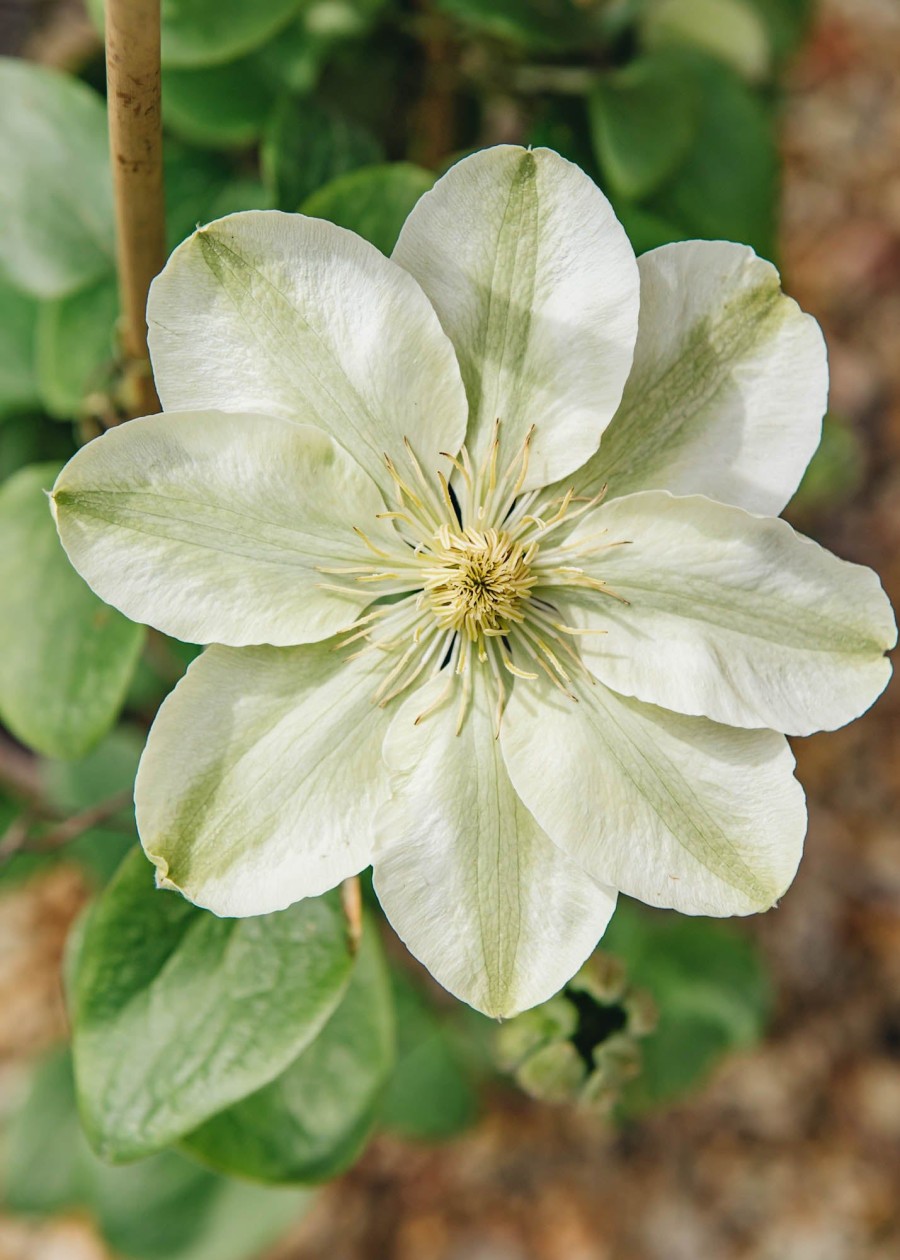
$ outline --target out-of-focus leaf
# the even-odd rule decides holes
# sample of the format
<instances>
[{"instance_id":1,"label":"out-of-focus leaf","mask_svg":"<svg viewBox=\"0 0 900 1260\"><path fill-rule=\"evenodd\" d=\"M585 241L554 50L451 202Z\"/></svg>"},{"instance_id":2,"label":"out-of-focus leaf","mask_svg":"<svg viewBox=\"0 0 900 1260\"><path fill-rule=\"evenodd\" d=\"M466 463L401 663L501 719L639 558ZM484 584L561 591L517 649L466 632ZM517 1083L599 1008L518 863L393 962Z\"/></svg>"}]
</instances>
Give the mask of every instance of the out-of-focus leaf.
<instances>
[{"instance_id":1,"label":"out-of-focus leaf","mask_svg":"<svg viewBox=\"0 0 900 1260\"><path fill-rule=\"evenodd\" d=\"M273 115L264 137L261 158L264 178L281 209L293 211L311 194L325 184L349 171L378 162L383 156L378 141L366 130L308 99L289 98L282 101Z\"/></svg>"},{"instance_id":2,"label":"out-of-focus leaf","mask_svg":"<svg viewBox=\"0 0 900 1260\"><path fill-rule=\"evenodd\" d=\"M635 253L639 255L647 251L672 242L688 239L685 232L679 227L654 213L621 199L613 198L614 209L630 240Z\"/></svg>"},{"instance_id":3,"label":"out-of-focus leaf","mask_svg":"<svg viewBox=\"0 0 900 1260\"><path fill-rule=\"evenodd\" d=\"M0 276L0 422L8 415L36 407L40 402L35 376L35 332L39 307L34 299L20 291Z\"/></svg>"},{"instance_id":4,"label":"out-of-focus leaf","mask_svg":"<svg viewBox=\"0 0 900 1260\"><path fill-rule=\"evenodd\" d=\"M244 210L273 208L273 198L261 181L248 177L233 179L222 185L206 208L207 221L229 214Z\"/></svg>"},{"instance_id":5,"label":"out-of-focus leaf","mask_svg":"<svg viewBox=\"0 0 900 1260\"><path fill-rule=\"evenodd\" d=\"M0 58L0 220L0 266L17 288L41 298L58 298L100 277L113 267L114 231L105 106L97 94L70 76L16 59Z\"/></svg>"},{"instance_id":6,"label":"out-of-focus leaf","mask_svg":"<svg viewBox=\"0 0 900 1260\"><path fill-rule=\"evenodd\" d=\"M325 219L356 232L389 256L392 251L404 222L418 199L433 186L435 174L409 163L399 162L362 168L335 179L309 196L300 207L301 213Z\"/></svg>"},{"instance_id":7,"label":"out-of-focus leaf","mask_svg":"<svg viewBox=\"0 0 900 1260\"><path fill-rule=\"evenodd\" d=\"M42 306L37 324L36 359L38 381L44 406L49 413L59 419L73 419L79 415L88 396L107 388L111 379L115 358L115 328L118 315L118 295L115 277L111 273L92 285Z\"/></svg>"},{"instance_id":8,"label":"out-of-focus leaf","mask_svg":"<svg viewBox=\"0 0 900 1260\"><path fill-rule=\"evenodd\" d=\"M265 1088L213 1118L185 1141L186 1148L220 1171L270 1183L313 1182L336 1176L356 1159L377 1119L377 1104L394 1062L393 1017L389 978L374 924L367 920L351 981L339 1005L321 1032L282 1075Z\"/></svg>"},{"instance_id":9,"label":"out-of-focus leaf","mask_svg":"<svg viewBox=\"0 0 900 1260\"><path fill-rule=\"evenodd\" d=\"M649 49L688 44L720 59L750 81L764 80L770 69L772 60L772 47L766 23L755 5L755 0L652 0L645 10L642 26L645 43Z\"/></svg>"},{"instance_id":10,"label":"out-of-focus leaf","mask_svg":"<svg viewBox=\"0 0 900 1260\"><path fill-rule=\"evenodd\" d=\"M164 153L167 243L172 250L196 229L198 223L209 221L208 207L233 177L230 164L224 155L199 149L167 136Z\"/></svg>"},{"instance_id":11,"label":"out-of-focus leaf","mask_svg":"<svg viewBox=\"0 0 900 1260\"><path fill-rule=\"evenodd\" d=\"M466 1068L449 1031L406 976L395 970L392 974L397 1032L397 1063L382 1107L381 1120L385 1128L407 1138L436 1141L454 1136L473 1122L477 1111L477 1098Z\"/></svg>"},{"instance_id":12,"label":"out-of-focus leaf","mask_svg":"<svg viewBox=\"0 0 900 1260\"><path fill-rule=\"evenodd\" d=\"M814 9L814 0L746 0L759 15L765 24L773 54L777 61L782 61L796 51L807 31Z\"/></svg>"},{"instance_id":13,"label":"out-of-focus leaf","mask_svg":"<svg viewBox=\"0 0 900 1260\"><path fill-rule=\"evenodd\" d=\"M58 539L45 492L51 488L59 467L42 463L20 470L0 488L0 590L4 591L0 613L0 716L17 738L47 756L74 758L84 755L111 728L120 708L144 638L144 630L99 600L70 566Z\"/></svg>"},{"instance_id":14,"label":"out-of-focus leaf","mask_svg":"<svg viewBox=\"0 0 900 1260\"><path fill-rule=\"evenodd\" d=\"M165 124L174 132L189 142L212 147L247 146L258 138L273 108L278 92L278 85L258 56L253 55L223 65L192 69L166 69L162 76L162 95Z\"/></svg>"},{"instance_id":15,"label":"out-of-focus leaf","mask_svg":"<svg viewBox=\"0 0 900 1260\"><path fill-rule=\"evenodd\" d=\"M674 172L685 157L695 135L698 122L698 94L689 69L682 59L660 53L637 60L626 67L600 76L588 102L590 123L595 151L610 191L625 198L640 199L649 194Z\"/></svg>"},{"instance_id":16,"label":"out-of-focus leaf","mask_svg":"<svg viewBox=\"0 0 900 1260\"><path fill-rule=\"evenodd\" d=\"M93 1155L82 1134L77 1115L70 1056L59 1051L38 1067L26 1103L14 1120L9 1137L4 1201L15 1212L37 1215L80 1209L92 1215L108 1243L120 1254L139 1260L243 1260L274 1242L278 1235L306 1209L310 1195L301 1191L274 1191L227 1181L170 1150L126 1168L108 1166Z\"/></svg>"},{"instance_id":17,"label":"out-of-focus leaf","mask_svg":"<svg viewBox=\"0 0 900 1260\"><path fill-rule=\"evenodd\" d=\"M688 238L725 239L750 244L763 257L771 258L775 251L775 220L777 207L778 171L773 119L757 95L727 66L703 55L684 52L700 94L698 124L693 144L678 169L642 207L664 220L677 225Z\"/></svg>"},{"instance_id":18,"label":"out-of-focus leaf","mask_svg":"<svg viewBox=\"0 0 900 1260\"><path fill-rule=\"evenodd\" d=\"M338 895L307 899L280 913L250 919L224 920L197 908L173 892L154 890L153 868L140 851L128 858L92 909L73 970L70 996L78 1093L86 1131L98 1153L114 1162L136 1159L176 1141L216 1113L259 1089L280 1074L316 1036L342 997L352 968Z\"/></svg>"},{"instance_id":19,"label":"out-of-focus leaf","mask_svg":"<svg viewBox=\"0 0 900 1260\"><path fill-rule=\"evenodd\" d=\"M588 46L598 41L606 29L607 17L602 3L579 4L577 0L435 0L435 7L476 32L531 49L551 52Z\"/></svg>"},{"instance_id":20,"label":"out-of-focus leaf","mask_svg":"<svg viewBox=\"0 0 900 1260\"><path fill-rule=\"evenodd\" d=\"M648 989L658 1007L659 1019L656 1031L642 1041L642 1074L625 1090L624 1111L640 1111L675 1097L700 1081L724 1053L754 1044L763 1033L770 1008L770 987L763 964L751 941L736 927L718 921L680 916L670 912L650 911L622 899L604 939L604 949L624 960L631 984Z\"/></svg>"},{"instance_id":21,"label":"out-of-focus leaf","mask_svg":"<svg viewBox=\"0 0 900 1260\"><path fill-rule=\"evenodd\" d=\"M71 431L39 414L17 414L9 415L0 425L0 486L16 472L30 464L43 460L54 459L62 463L75 452L75 443Z\"/></svg>"},{"instance_id":22,"label":"out-of-focus leaf","mask_svg":"<svg viewBox=\"0 0 900 1260\"><path fill-rule=\"evenodd\" d=\"M849 424L829 412L824 419L820 444L790 505L791 518L799 518L845 502L859 489L864 476L865 460L861 441Z\"/></svg>"},{"instance_id":23,"label":"out-of-focus leaf","mask_svg":"<svg viewBox=\"0 0 900 1260\"><path fill-rule=\"evenodd\" d=\"M235 60L257 48L286 26L308 0L161 0L161 54L164 67L195 67L216 65ZM87 0L87 8L98 30L102 33L104 26L104 0Z\"/></svg>"}]
</instances>

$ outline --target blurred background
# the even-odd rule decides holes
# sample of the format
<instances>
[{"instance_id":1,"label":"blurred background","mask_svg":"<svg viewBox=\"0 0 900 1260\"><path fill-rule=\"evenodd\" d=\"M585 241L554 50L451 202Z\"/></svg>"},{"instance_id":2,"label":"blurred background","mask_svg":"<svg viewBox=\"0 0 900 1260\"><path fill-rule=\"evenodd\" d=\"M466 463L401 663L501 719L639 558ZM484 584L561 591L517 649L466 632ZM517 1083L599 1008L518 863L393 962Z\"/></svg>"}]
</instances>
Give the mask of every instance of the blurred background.
<instances>
[{"instance_id":1,"label":"blurred background","mask_svg":"<svg viewBox=\"0 0 900 1260\"><path fill-rule=\"evenodd\" d=\"M900 1256L900 698L895 684L864 719L846 730L794 742L811 816L806 855L795 885L768 916L725 926L636 915L627 905L602 946L629 972L602 1009L625 1011L640 1042L642 1073L612 1084L603 1108L568 1105L564 1087L510 1071L509 1045L484 1020L467 1018L392 947L399 1060L372 1140L356 1165L317 1191L257 1189L164 1155L108 1177L80 1147L66 1062L66 1020L59 981L64 943L73 920L133 841L128 788L148 720L191 653L155 635L144 646L100 743L85 754L31 729L0 663L0 1260L896 1260ZM500 141L547 144L579 162L608 193L638 250L695 236L744 240L781 266L785 287L823 325L831 356L832 400L823 443L788 517L839 555L877 568L896 606L900 598L900 5L897 0L253 0L255 14L269 14L243 43L228 46L229 16L240 4L164 2L164 112L171 244L200 221L254 205L300 208L355 228L387 252L417 195L460 152ZM113 277L97 268L63 296L27 292L20 278L0 280L0 481L30 463L60 461L128 405L129 383L115 364ZM0 51L104 85L97 6L76 0L1 0ZM649 994L660 1013L655 1033L639 1029L627 993ZM0 624L0 655L28 669ZM626 1015L589 1026L598 1045Z\"/></svg>"}]
</instances>

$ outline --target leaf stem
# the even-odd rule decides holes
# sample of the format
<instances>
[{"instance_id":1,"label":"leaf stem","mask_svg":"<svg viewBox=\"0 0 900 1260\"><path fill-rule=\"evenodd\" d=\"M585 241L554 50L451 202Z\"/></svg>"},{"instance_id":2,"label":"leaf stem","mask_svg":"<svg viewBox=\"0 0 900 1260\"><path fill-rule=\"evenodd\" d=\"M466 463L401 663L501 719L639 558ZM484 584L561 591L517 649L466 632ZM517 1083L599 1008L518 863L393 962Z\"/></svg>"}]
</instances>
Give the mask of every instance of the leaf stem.
<instances>
[{"instance_id":1,"label":"leaf stem","mask_svg":"<svg viewBox=\"0 0 900 1260\"><path fill-rule=\"evenodd\" d=\"M109 129L117 230L117 258L121 312L121 343L134 383L134 412L146 414L160 410L151 374L147 345L146 306L149 284L165 262L165 226L163 192L160 71L160 0L106 0L105 10Z\"/></svg>"}]
</instances>

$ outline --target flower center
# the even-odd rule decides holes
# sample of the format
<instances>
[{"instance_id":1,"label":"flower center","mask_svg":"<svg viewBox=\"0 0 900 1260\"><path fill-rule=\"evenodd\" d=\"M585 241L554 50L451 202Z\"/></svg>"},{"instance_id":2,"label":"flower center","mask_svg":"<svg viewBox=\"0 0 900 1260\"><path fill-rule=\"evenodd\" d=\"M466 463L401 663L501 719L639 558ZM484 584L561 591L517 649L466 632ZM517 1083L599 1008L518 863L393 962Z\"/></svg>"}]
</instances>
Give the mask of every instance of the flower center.
<instances>
[{"instance_id":1,"label":"flower center","mask_svg":"<svg viewBox=\"0 0 900 1260\"><path fill-rule=\"evenodd\" d=\"M503 636L508 634L511 626L524 620L524 606L537 579L531 567L538 550L537 543L525 544L516 541L506 532L493 529L479 530L472 528L454 530L445 524L436 534L429 558L433 562L423 572L425 600L441 628L461 632L473 643L483 636Z\"/></svg>"},{"instance_id":2,"label":"flower center","mask_svg":"<svg viewBox=\"0 0 900 1260\"><path fill-rule=\"evenodd\" d=\"M535 490L523 493L534 429L530 430L506 471L497 472L499 420L480 468L474 469L465 447L451 460L455 490L440 471L432 482L425 476L408 441L404 443L408 472L386 455L384 460L396 487L396 508L378 514L380 520L392 520L397 536L378 546L355 524L353 530L376 560L319 571L371 587L374 604L349 627L339 646L362 643L355 653L380 652L385 658L385 674L372 699L383 706L420 681L444 673L448 681L440 699L418 716L420 721L460 686L457 731L461 728L471 692L473 669L487 668L496 694L495 724L498 731L511 679L536 680L541 672L574 700L571 685L574 675L589 676L575 644L580 635L606 632L566 624L556 598L565 588L580 587L621 600L603 580L586 573L579 562L583 553L621 545L623 541L560 542L552 535L601 503L605 490L589 499L576 499L574 488L561 495ZM342 593L347 586L322 583Z\"/></svg>"}]
</instances>

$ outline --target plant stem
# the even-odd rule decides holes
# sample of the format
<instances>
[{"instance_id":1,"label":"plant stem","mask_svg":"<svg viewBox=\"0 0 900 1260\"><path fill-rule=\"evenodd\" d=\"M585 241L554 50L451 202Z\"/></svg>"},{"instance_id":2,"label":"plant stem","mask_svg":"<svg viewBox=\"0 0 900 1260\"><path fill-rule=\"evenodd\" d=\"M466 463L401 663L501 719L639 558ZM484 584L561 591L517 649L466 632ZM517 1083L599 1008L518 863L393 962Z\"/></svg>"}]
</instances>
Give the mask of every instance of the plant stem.
<instances>
[{"instance_id":1,"label":"plant stem","mask_svg":"<svg viewBox=\"0 0 900 1260\"><path fill-rule=\"evenodd\" d=\"M165 262L165 226L163 192L160 69L160 0L106 0L105 14L109 128L117 229L117 257L121 312L121 340L129 375L133 375L135 388L134 412L146 414L160 410L151 374L147 345L146 306L149 284Z\"/></svg>"},{"instance_id":2,"label":"plant stem","mask_svg":"<svg viewBox=\"0 0 900 1260\"><path fill-rule=\"evenodd\" d=\"M351 954L356 954L362 933L362 898L360 882L357 875L344 880L341 885L341 896L342 906L347 924L349 945Z\"/></svg>"}]
</instances>

